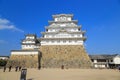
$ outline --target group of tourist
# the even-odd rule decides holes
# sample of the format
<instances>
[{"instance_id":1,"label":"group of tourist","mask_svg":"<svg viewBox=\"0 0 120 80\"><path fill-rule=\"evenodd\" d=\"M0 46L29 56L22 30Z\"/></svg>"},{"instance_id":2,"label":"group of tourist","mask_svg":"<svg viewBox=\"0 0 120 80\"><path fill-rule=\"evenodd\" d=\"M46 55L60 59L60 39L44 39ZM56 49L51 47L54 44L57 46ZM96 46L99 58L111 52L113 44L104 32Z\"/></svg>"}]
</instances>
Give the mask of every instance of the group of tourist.
<instances>
[{"instance_id":1,"label":"group of tourist","mask_svg":"<svg viewBox=\"0 0 120 80\"><path fill-rule=\"evenodd\" d=\"M21 70L21 66L16 66L15 69L16 73L18 70L18 68L20 72ZM12 67L12 66L7 67L9 68L9 73L11 71ZM4 73L6 70L6 66L4 66L3 71Z\"/></svg>"}]
</instances>

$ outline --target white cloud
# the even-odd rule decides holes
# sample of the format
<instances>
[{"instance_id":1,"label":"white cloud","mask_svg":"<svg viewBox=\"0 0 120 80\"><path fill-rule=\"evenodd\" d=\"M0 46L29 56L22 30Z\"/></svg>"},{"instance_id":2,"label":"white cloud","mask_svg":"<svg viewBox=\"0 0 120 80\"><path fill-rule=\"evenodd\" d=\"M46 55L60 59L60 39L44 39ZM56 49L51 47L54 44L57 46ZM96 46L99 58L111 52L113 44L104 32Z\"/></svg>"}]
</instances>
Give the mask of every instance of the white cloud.
<instances>
[{"instance_id":1,"label":"white cloud","mask_svg":"<svg viewBox=\"0 0 120 80\"><path fill-rule=\"evenodd\" d=\"M15 31L24 32L24 31L18 28L8 20L6 19L0 18L0 30L8 29L11 30Z\"/></svg>"},{"instance_id":2,"label":"white cloud","mask_svg":"<svg viewBox=\"0 0 120 80\"><path fill-rule=\"evenodd\" d=\"M6 44L7 42L3 40L0 40L0 44Z\"/></svg>"}]
</instances>

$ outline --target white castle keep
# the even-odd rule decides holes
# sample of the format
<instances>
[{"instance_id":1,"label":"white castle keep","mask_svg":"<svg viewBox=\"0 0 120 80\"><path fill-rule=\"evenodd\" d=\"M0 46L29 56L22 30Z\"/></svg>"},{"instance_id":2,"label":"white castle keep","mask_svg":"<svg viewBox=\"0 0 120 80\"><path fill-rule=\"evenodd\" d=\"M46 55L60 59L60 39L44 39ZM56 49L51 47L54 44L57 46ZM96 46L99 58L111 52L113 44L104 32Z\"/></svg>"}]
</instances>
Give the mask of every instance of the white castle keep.
<instances>
[{"instance_id":1,"label":"white castle keep","mask_svg":"<svg viewBox=\"0 0 120 80\"><path fill-rule=\"evenodd\" d=\"M39 48L40 45L83 45L83 44L86 39L86 37L84 37L84 33L86 32L81 30L81 25L79 26L77 25L78 21L77 20L73 20L73 15L71 14L60 14L58 15L53 15L53 19L54 19L53 21L49 21L49 23L50 25L46 27L44 28L46 28L46 32L40 32L42 33L42 37L37 39L35 34L27 34L25 39L22 42L22 49L32 49Z\"/></svg>"},{"instance_id":2,"label":"white castle keep","mask_svg":"<svg viewBox=\"0 0 120 80\"><path fill-rule=\"evenodd\" d=\"M36 36L37 35L31 34L27 34L25 39L22 42L22 49L32 49L39 48L40 44L41 46L44 45L83 45L83 44L86 39L86 37L84 37L84 33L86 32L81 30L81 25L79 26L77 25L78 21L77 20L73 20L73 15L71 14L60 14L58 15L53 15L53 21L49 21L49 23L50 25L46 27L44 28L46 28L46 32L40 32L42 33L42 37L37 39Z\"/></svg>"},{"instance_id":3,"label":"white castle keep","mask_svg":"<svg viewBox=\"0 0 120 80\"><path fill-rule=\"evenodd\" d=\"M81 25L79 26L77 20L73 20L73 15L71 14L58 14L56 15L52 15L53 19L53 21L48 21L49 23L49 25L45 27L45 32L41 32L42 36L39 38L34 34L27 34L23 40L21 41L21 45L22 49L20 50L12 50L11 52L11 56L10 58L11 62L16 61L17 61L21 64L18 65L24 65L27 67L31 67L31 65L35 65L32 67L37 67L43 65L44 65L47 67L58 67L63 64L68 66L71 67L88 67L88 66L90 67L91 62L89 57L86 52L84 48L84 41L87 39L84 36L85 31L82 31L81 29ZM14 64L9 62L9 66L11 64ZM31 62L31 63L29 62L30 60ZM18 62L13 62L16 63Z\"/></svg>"},{"instance_id":4,"label":"white castle keep","mask_svg":"<svg viewBox=\"0 0 120 80\"><path fill-rule=\"evenodd\" d=\"M61 14L59 15L53 15L53 19L54 19L53 21L49 21L49 23L50 25L46 27L44 28L46 28L46 32L42 32L42 36L43 35L40 39L41 43L41 45L83 45L83 43L86 38L84 36L85 31L81 31L81 26L79 26L77 25L78 21L76 20L71 20L73 19L73 15L71 14Z\"/></svg>"}]
</instances>

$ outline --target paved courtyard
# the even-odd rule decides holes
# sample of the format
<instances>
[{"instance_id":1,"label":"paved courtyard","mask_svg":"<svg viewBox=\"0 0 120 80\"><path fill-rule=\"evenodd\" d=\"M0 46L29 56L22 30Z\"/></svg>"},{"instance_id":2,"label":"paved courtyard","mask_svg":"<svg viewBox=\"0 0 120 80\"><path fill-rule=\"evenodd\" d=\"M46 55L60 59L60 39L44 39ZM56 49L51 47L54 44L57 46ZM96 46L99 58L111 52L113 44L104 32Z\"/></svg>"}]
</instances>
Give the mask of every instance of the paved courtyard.
<instances>
[{"instance_id":1,"label":"paved courtyard","mask_svg":"<svg viewBox=\"0 0 120 80\"><path fill-rule=\"evenodd\" d=\"M120 72L118 70L104 69L63 69L65 70L59 69L43 69L39 70L35 69L27 69L27 80L120 80ZM0 80L20 80L20 76L21 72L15 72L15 69L12 69L11 73L10 71L9 73L7 68L6 72L2 72L4 71L1 69L0 69Z\"/></svg>"}]
</instances>

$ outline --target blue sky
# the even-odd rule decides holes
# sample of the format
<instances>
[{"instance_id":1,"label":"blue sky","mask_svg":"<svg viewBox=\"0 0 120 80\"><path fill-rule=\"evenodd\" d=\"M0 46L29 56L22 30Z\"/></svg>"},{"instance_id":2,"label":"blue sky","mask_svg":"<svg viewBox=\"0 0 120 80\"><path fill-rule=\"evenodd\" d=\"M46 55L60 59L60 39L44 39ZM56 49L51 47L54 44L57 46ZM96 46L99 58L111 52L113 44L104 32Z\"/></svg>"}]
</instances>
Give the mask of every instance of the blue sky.
<instances>
[{"instance_id":1,"label":"blue sky","mask_svg":"<svg viewBox=\"0 0 120 80\"><path fill-rule=\"evenodd\" d=\"M25 34L30 33L38 34L36 35L39 37L41 36L40 32L45 31L44 26L48 26L48 20L52 20L52 15L55 14L59 14L63 13L68 14L74 14L74 19L75 19L79 21L78 25L82 25L82 30L86 30L86 33L87 39L85 43L86 51L90 54L113 54L117 53L120 54L120 0L0 0L0 55L10 55L10 50L16 50L21 49L21 39L23 39Z\"/></svg>"}]
</instances>

